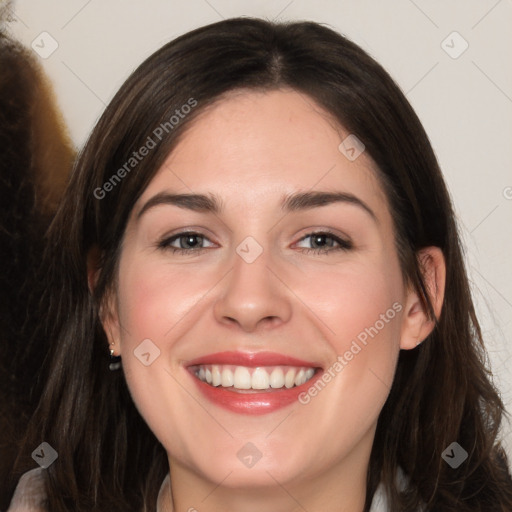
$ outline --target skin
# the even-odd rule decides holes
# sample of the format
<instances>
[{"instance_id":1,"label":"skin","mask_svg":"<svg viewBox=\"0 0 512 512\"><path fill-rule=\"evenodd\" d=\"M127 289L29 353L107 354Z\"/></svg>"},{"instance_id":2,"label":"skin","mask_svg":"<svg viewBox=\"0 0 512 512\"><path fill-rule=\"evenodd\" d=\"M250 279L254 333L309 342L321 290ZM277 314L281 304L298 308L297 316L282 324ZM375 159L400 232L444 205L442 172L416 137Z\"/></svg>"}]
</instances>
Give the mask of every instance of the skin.
<instances>
[{"instance_id":1,"label":"skin","mask_svg":"<svg viewBox=\"0 0 512 512\"><path fill-rule=\"evenodd\" d=\"M108 302L103 324L116 354L123 356L123 369L136 406L168 453L172 491L164 493L163 510L211 512L224 510L289 512L294 511L362 511L365 499L366 475L378 417L389 393L400 349L414 349L435 327L422 308L416 293L404 285L394 242L392 217L372 159L364 152L352 163L337 148L348 133L309 98L289 89L264 93L241 91L227 95L195 121L134 206L123 241L117 288ZM347 351L357 335L374 324L396 302L403 307L307 406L297 403L268 414L249 416L227 411L209 402L196 388L184 365L195 358L223 350L272 351L320 363L325 370ZM312 190L349 192L363 201L375 213L375 220L363 208L345 202L284 214L279 206L282 195ZM195 212L167 204L150 208L137 220L137 214L151 197L161 192L217 194L225 209L219 214ZM444 291L445 268L441 251L433 247L421 251L437 317L440 313ZM157 246L161 240L183 231L196 231L205 236L196 240L202 251L177 254ZM337 243L327 237L329 254L304 253L317 247L309 234L327 229L353 243L353 249L334 251ZM236 247L249 235L261 245L263 253L250 265L236 253ZM161 352L150 366L144 366L132 351L148 337ZM251 469L243 466L236 453L250 441L263 455Z\"/></svg>"}]
</instances>

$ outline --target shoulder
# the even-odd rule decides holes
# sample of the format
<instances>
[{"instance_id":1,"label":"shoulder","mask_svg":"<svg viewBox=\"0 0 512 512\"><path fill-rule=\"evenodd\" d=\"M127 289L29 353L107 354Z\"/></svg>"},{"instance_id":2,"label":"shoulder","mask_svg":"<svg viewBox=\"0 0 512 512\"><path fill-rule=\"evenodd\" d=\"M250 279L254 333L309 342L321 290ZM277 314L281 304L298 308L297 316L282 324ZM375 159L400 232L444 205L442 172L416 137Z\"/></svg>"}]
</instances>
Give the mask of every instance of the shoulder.
<instances>
[{"instance_id":1,"label":"shoulder","mask_svg":"<svg viewBox=\"0 0 512 512\"><path fill-rule=\"evenodd\" d=\"M23 474L19 481L7 512L47 512L45 505L45 499L46 497L44 485L44 474L42 468L36 468Z\"/></svg>"}]
</instances>

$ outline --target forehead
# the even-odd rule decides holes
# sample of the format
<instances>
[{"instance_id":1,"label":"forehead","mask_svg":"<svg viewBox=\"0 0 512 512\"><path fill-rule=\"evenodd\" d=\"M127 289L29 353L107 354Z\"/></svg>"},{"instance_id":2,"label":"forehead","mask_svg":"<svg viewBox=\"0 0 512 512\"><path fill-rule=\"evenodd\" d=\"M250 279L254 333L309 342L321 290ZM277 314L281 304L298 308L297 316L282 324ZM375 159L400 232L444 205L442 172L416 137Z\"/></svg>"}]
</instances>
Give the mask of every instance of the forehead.
<instances>
[{"instance_id":1,"label":"forehead","mask_svg":"<svg viewBox=\"0 0 512 512\"><path fill-rule=\"evenodd\" d=\"M230 93L205 110L195 119L140 198L141 202L163 190L181 193L215 193L230 203L237 202L262 207L296 191L327 190L346 191L363 197L375 206L385 206L386 200L376 173L376 166L365 152L351 162L339 149L340 144L351 134L309 96L290 90L263 91L236 91Z\"/></svg>"}]
</instances>

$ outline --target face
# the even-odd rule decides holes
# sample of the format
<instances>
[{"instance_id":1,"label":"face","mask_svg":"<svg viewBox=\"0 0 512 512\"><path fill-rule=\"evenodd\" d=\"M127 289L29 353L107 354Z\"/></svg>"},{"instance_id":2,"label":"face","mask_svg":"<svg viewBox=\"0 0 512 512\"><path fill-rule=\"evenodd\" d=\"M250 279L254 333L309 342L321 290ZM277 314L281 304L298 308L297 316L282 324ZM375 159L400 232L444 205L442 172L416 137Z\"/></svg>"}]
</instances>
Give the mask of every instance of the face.
<instances>
[{"instance_id":1,"label":"face","mask_svg":"<svg viewBox=\"0 0 512 512\"><path fill-rule=\"evenodd\" d=\"M270 475L281 483L311 480L351 462L368 460L376 424L392 383L403 330L406 294L395 247L392 218L373 163L364 151L355 159L348 139L345 154L338 147L350 133L335 124L312 99L293 91L233 92L198 117L134 206L124 237L112 317L107 329L123 362L124 372L136 406L168 453L171 466L189 470L200 477L217 482L229 473L225 485L239 487L269 484ZM172 197L194 193L205 198Z\"/></svg>"}]
</instances>

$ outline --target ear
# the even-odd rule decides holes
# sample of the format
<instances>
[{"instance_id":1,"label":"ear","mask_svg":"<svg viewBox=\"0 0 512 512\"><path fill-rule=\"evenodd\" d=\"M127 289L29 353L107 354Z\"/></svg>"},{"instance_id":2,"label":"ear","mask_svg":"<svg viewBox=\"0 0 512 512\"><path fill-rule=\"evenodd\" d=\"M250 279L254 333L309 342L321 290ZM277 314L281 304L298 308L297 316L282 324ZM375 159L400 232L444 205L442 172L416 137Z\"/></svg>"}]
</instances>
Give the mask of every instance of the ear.
<instances>
[{"instance_id":1,"label":"ear","mask_svg":"<svg viewBox=\"0 0 512 512\"><path fill-rule=\"evenodd\" d=\"M428 247L419 251L417 255L427 291L434 310L435 318L430 318L428 312L423 306L416 290L410 289L407 293L405 308L402 325L400 348L408 350L413 349L423 341L433 330L437 320L440 316L444 299L446 272L446 268L444 256L440 248L436 247Z\"/></svg>"},{"instance_id":2,"label":"ear","mask_svg":"<svg viewBox=\"0 0 512 512\"><path fill-rule=\"evenodd\" d=\"M99 317L108 340L110 348L114 350L114 355L120 355L119 349L120 331L116 304L115 299L115 295L113 291L108 291L103 299L99 309ZM101 269L101 252L97 246L93 246L89 251L87 255L87 268L88 286L91 294L94 294L96 286Z\"/></svg>"}]
</instances>

